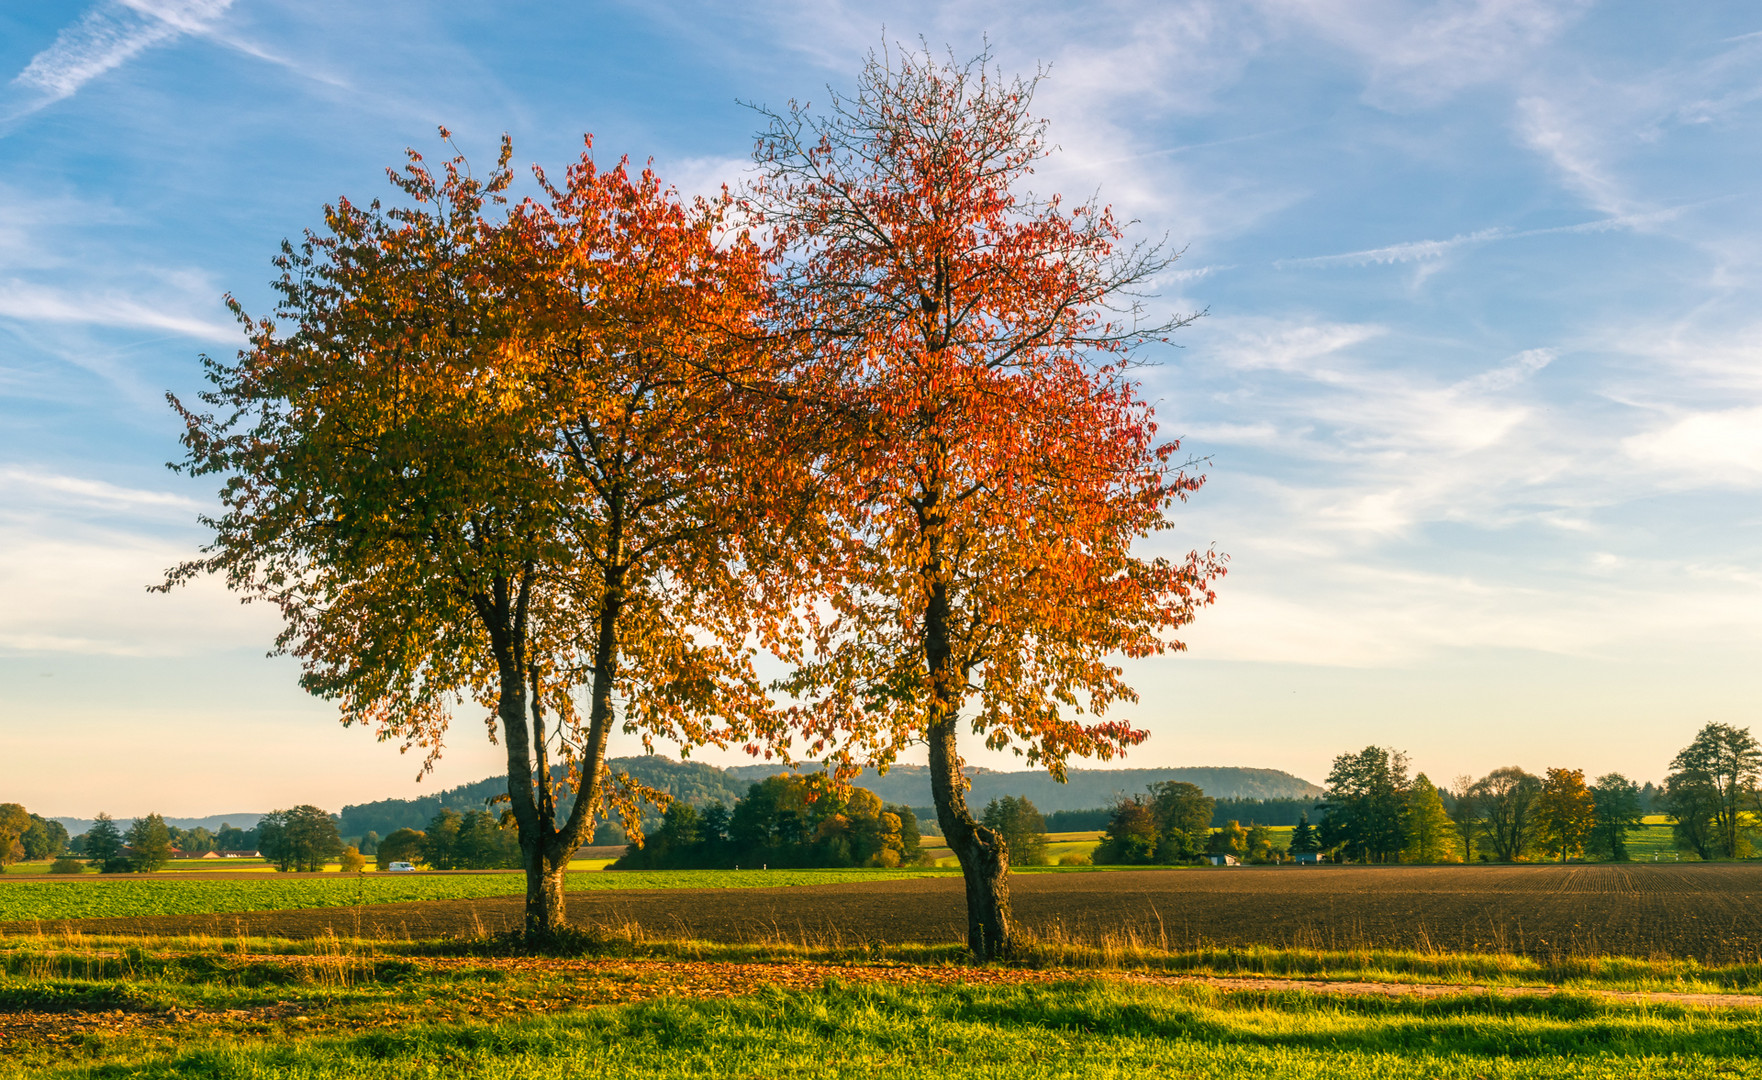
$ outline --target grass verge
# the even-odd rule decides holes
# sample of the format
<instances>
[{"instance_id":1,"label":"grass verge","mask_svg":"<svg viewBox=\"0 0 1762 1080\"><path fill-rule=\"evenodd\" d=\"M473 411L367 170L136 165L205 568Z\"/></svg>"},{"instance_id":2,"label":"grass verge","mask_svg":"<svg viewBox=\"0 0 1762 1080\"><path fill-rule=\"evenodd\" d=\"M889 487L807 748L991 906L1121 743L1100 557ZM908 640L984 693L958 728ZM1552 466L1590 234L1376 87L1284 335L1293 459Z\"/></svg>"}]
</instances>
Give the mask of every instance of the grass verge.
<instances>
[{"instance_id":1,"label":"grass verge","mask_svg":"<svg viewBox=\"0 0 1762 1080\"><path fill-rule=\"evenodd\" d=\"M159 1077L302 1080L395 1076L541 1080L566 1077L870 1077L882 1070L891 1078L950 1077L1133 1076L1331 1078L1617 1078L1762 1076L1756 1011L1613 1004L1571 994L1520 1000L1467 995L1438 999L1329 999L1299 992L1220 992L1202 987L1156 987L1080 978L1028 984L852 985L834 978L808 989L763 988L738 998L699 1000L673 996L600 1009L488 1021L434 1022L310 1036L224 1037L191 1032L170 1043L138 1034L98 1035L45 1052L34 1050L0 1057L0 1077Z\"/></svg>"}]
</instances>

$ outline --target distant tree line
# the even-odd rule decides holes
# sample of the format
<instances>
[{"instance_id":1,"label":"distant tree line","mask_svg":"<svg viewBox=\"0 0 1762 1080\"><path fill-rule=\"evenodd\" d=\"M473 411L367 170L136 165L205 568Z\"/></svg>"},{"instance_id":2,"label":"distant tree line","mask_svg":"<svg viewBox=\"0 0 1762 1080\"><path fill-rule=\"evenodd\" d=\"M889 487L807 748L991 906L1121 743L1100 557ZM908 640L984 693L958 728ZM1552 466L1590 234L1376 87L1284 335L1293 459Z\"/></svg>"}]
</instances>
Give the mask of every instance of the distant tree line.
<instances>
[{"instance_id":1,"label":"distant tree line","mask_svg":"<svg viewBox=\"0 0 1762 1080\"><path fill-rule=\"evenodd\" d=\"M1704 859L1745 858L1754 853L1756 822L1762 822L1762 748L1748 730L1717 723L1706 725L1674 759L1664 785L1640 785L1616 772L1588 782L1582 770L1552 767L1539 776L1514 766L1496 769L1481 778L1459 777L1442 789L1423 773L1410 777L1406 755L1376 745L1335 758L1321 800L1213 800L1191 784L1156 784L1146 794L1122 798L1108 811L1094 862L1110 864L1175 864L1227 853L1243 861L1268 861L1306 853L1324 853L1332 860L1368 863L1506 862L1587 858L1622 862L1630 858L1629 840L1648 812L1670 815L1676 848ZM1052 831L1072 831L1095 822L1102 811L1051 814L1047 822ZM1267 826L1292 825L1289 842L1277 846Z\"/></svg>"},{"instance_id":2,"label":"distant tree line","mask_svg":"<svg viewBox=\"0 0 1762 1080\"><path fill-rule=\"evenodd\" d=\"M65 851L70 842L66 827L59 822L28 812L23 805L16 803L0 803L0 873L11 865L22 861L35 862L54 859Z\"/></svg>"},{"instance_id":3,"label":"distant tree line","mask_svg":"<svg viewBox=\"0 0 1762 1080\"><path fill-rule=\"evenodd\" d=\"M506 815L498 816L484 810L468 810L462 813L443 807L429 821L425 829L399 828L378 842L373 853L382 871L395 862L405 862L438 870L508 869L522 866L517 832Z\"/></svg>"},{"instance_id":4,"label":"distant tree line","mask_svg":"<svg viewBox=\"0 0 1762 1080\"><path fill-rule=\"evenodd\" d=\"M873 792L856 786L841 794L816 790L809 780L785 773L754 783L730 807L717 802L701 809L685 801L672 801L662 816L660 826L639 843L632 843L610 869L629 869L900 866L917 862L922 851L917 816L909 807L884 804Z\"/></svg>"},{"instance_id":5,"label":"distant tree line","mask_svg":"<svg viewBox=\"0 0 1762 1080\"><path fill-rule=\"evenodd\" d=\"M1265 826L1283 827L1296 826L1299 818L1315 809L1316 800L1312 798L1214 798L1213 816L1208 826L1219 829L1232 821L1246 821ZM1113 806L1085 810L1060 810L1044 814L1047 833L1087 832L1107 829L1114 813Z\"/></svg>"}]
</instances>

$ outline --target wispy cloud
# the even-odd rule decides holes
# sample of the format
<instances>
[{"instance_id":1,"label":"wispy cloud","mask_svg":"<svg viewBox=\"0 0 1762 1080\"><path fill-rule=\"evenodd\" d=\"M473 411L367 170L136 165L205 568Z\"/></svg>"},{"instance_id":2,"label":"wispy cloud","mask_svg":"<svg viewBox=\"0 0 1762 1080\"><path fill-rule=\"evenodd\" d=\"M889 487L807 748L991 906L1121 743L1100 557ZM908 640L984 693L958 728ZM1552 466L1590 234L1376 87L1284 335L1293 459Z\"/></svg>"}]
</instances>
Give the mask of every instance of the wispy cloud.
<instances>
[{"instance_id":1,"label":"wispy cloud","mask_svg":"<svg viewBox=\"0 0 1762 1080\"><path fill-rule=\"evenodd\" d=\"M230 9L234 0L124 0L102 3L85 13L78 21L62 30L48 48L38 53L12 81L27 97L13 115L21 115L70 97L90 81L118 67L148 49L183 36L202 33Z\"/></svg>"},{"instance_id":2,"label":"wispy cloud","mask_svg":"<svg viewBox=\"0 0 1762 1080\"><path fill-rule=\"evenodd\" d=\"M237 327L173 309L132 296L106 292L69 292L16 279L0 282L0 317L30 322L68 323L162 330L206 341L235 342L240 339Z\"/></svg>"},{"instance_id":3,"label":"wispy cloud","mask_svg":"<svg viewBox=\"0 0 1762 1080\"><path fill-rule=\"evenodd\" d=\"M192 514L203 507L197 500L175 493L126 487L103 481L46 470L8 466L0 468L0 491L8 491L8 503L15 509L26 502L73 503L118 510L143 510L160 509L181 511Z\"/></svg>"},{"instance_id":4,"label":"wispy cloud","mask_svg":"<svg viewBox=\"0 0 1762 1080\"><path fill-rule=\"evenodd\" d=\"M1523 230L1495 227L1455 236L1448 239L1415 241L1332 255L1279 260L1274 265L1278 268L1359 266L1421 262L1440 259L1460 249L1500 241L1566 234L1584 234L1636 228L1668 220L1681 214L1684 207L1660 211L1619 215L1571 225Z\"/></svg>"},{"instance_id":5,"label":"wispy cloud","mask_svg":"<svg viewBox=\"0 0 1762 1080\"><path fill-rule=\"evenodd\" d=\"M1447 0L1417 3L1387 0L1263 0L1263 7L1288 21L1307 22L1317 33L1359 55L1366 67L1365 100L1382 108L1406 109L1436 104L1467 87L1505 78L1522 68L1590 5L1590 0Z\"/></svg>"}]
</instances>

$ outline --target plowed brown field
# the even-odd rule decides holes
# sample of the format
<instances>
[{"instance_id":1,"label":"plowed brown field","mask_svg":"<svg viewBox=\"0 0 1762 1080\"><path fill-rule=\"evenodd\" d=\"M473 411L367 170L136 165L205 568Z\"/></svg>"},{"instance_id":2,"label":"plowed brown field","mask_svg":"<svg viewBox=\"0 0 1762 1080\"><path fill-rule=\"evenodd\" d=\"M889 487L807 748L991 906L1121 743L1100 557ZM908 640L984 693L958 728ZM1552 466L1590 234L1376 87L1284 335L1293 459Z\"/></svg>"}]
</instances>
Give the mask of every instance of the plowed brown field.
<instances>
[{"instance_id":1,"label":"plowed brown field","mask_svg":"<svg viewBox=\"0 0 1762 1080\"><path fill-rule=\"evenodd\" d=\"M1011 880L1016 915L1032 932L1081 941L1130 935L1147 944L1184 948L1208 945L1258 945L1327 948L1379 947L1514 952L1535 956L1608 955L1693 957L1720 964L1762 960L1762 864L1638 864L1621 866L1324 867L1021 874ZM745 941L953 941L961 938L964 906L959 877L781 888L574 892L569 897L571 919L588 924L638 924L650 937ZM519 897L226 915L99 919L41 926L104 933L244 933L302 937L327 933L423 937L512 928L521 920Z\"/></svg>"}]
</instances>

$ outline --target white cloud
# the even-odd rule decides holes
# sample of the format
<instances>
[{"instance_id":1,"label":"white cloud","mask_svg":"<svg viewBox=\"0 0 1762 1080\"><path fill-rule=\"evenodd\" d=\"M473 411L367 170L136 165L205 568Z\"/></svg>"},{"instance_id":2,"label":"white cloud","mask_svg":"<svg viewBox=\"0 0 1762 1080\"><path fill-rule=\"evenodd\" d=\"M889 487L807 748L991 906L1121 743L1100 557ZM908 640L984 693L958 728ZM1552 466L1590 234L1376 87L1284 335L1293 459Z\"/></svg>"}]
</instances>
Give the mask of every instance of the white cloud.
<instances>
[{"instance_id":1,"label":"white cloud","mask_svg":"<svg viewBox=\"0 0 1762 1080\"><path fill-rule=\"evenodd\" d=\"M68 323L161 330L203 340L234 343L241 340L239 327L210 320L189 312L175 310L183 304L170 306L111 291L67 291L16 279L0 282L0 317L30 322Z\"/></svg>"},{"instance_id":2,"label":"white cloud","mask_svg":"<svg viewBox=\"0 0 1762 1080\"><path fill-rule=\"evenodd\" d=\"M32 499L71 503L104 508L137 512L157 508L181 511L190 516L203 506L198 501L176 493L124 487L99 480L16 466L0 466L0 491L6 492L8 504L15 508Z\"/></svg>"},{"instance_id":3,"label":"white cloud","mask_svg":"<svg viewBox=\"0 0 1762 1080\"><path fill-rule=\"evenodd\" d=\"M1290 324L1271 320L1252 320L1244 319L1222 324L1226 341L1218 351L1226 363L1243 370L1272 369L1282 371L1321 371L1316 362L1386 334L1386 328L1374 325L1325 323Z\"/></svg>"},{"instance_id":4,"label":"white cloud","mask_svg":"<svg viewBox=\"0 0 1762 1080\"><path fill-rule=\"evenodd\" d=\"M1527 69L1538 50L1547 45L1589 5L1591 0L1440 0L1415 3L1402 0L1265 0L1263 6L1282 23L1306 23L1316 34L1357 54L1366 68L1366 99L1376 106L1401 109L1435 104L1470 86L1510 77Z\"/></svg>"},{"instance_id":5,"label":"white cloud","mask_svg":"<svg viewBox=\"0 0 1762 1080\"><path fill-rule=\"evenodd\" d=\"M1623 439L1622 447L1631 458L1658 468L1688 473L1716 483L1751 485L1762 481L1762 406L1699 412L1678 417L1663 427Z\"/></svg>"},{"instance_id":6,"label":"white cloud","mask_svg":"<svg viewBox=\"0 0 1762 1080\"><path fill-rule=\"evenodd\" d=\"M1638 561L1601 553L1576 570L1563 569L1541 585L1415 571L1367 561L1247 563L1242 559L1220 588L1220 600L1183 636L1197 658L1350 667L1398 667L1452 652L1513 649L1580 657L1624 656L1663 637L1679 643L1762 641L1762 585L1722 575L1714 579L1685 565Z\"/></svg>"},{"instance_id":7,"label":"white cloud","mask_svg":"<svg viewBox=\"0 0 1762 1080\"><path fill-rule=\"evenodd\" d=\"M49 48L37 53L12 82L32 95L23 111L28 112L71 96L91 80L117 68L145 50L186 35L203 33L229 9L233 0L124 0L120 3L102 3L60 32Z\"/></svg>"}]
</instances>

